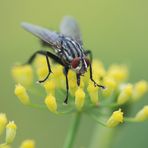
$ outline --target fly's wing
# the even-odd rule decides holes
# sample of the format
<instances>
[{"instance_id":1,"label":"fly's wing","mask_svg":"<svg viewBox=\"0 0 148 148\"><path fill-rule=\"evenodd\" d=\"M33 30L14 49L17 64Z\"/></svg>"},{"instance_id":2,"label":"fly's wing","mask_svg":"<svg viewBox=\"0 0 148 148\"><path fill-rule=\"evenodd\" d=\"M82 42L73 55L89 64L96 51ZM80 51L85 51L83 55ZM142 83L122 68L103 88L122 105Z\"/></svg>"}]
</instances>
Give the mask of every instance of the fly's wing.
<instances>
[{"instance_id":1,"label":"fly's wing","mask_svg":"<svg viewBox=\"0 0 148 148\"><path fill-rule=\"evenodd\" d=\"M54 32L42 27L28 23L23 22L21 25L24 29L36 36L43 41L50 44L52 46L60 46L58 45L60 42L59 34L58 34L55 32Z\"/></svg>"},{"instance_id":2,"label":"fly's wing","mask_svg":"<svg viewBox=\"0 0 148 148\"><path fill-rule=\"evenodd\" d=\"M82 41L81 35L78 23L77 22L74 18L69 16L65 16L62 21L60 26L60 30L63 35L70 37L75 40L81 45L83 44Z\"/></svg>"}]
</instances>

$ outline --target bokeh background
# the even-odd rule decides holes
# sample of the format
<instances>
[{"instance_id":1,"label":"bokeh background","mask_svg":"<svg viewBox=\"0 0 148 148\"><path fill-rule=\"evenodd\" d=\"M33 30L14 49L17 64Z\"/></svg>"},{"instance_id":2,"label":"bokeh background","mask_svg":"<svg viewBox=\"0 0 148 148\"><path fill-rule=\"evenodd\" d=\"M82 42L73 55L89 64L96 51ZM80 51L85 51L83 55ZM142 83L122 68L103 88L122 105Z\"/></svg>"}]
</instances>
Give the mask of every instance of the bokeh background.
<instances>
[{"instance_id":1,"label":"bokeh background","mask_svg":"<svg viewBox=\"0 0 148 148\"><path fill-rule=\"evenodd\" d=\"M101 59L106 66L112 63L124 63L129 66L130 74L130 81L133 82L142 79L148 80L148 70L147 66L148 60L148 0L73 0L75 1L67 0L1 0L0 3L0 112L6 112L10 120L15 120L18 126L17 137L13 146L17 148L21 141L27 138L35 139L37 143L37 148L61 148L67 132L72 116L56 116L52 115L48 112L33 109L25 107L18 101L14 95L14 83L11 76L11 68L14 63L18 62L23 62L35 51L41 48L37 39L30 34L24 31L20 26L21 21L25 21L48 27L55 30L59 30L58 25L62 17L66 15L74 16L79 22L83 36L84 44L85 46L93 51L95 58ZM148 121L140 124L129 124L125 126L115 143L113 148L132 148L130 147L139 148L148 148ZM89 140L91 139L94 128L98 125L88 117L84 117L76 141L75 148L89 148ZM148 103L148 96L145 96L141 102L137 103L133 109L133 112L141 108L144 104ZM93 148L97 148L97 144L96 146Z\"/></svg>"}]
</instances>

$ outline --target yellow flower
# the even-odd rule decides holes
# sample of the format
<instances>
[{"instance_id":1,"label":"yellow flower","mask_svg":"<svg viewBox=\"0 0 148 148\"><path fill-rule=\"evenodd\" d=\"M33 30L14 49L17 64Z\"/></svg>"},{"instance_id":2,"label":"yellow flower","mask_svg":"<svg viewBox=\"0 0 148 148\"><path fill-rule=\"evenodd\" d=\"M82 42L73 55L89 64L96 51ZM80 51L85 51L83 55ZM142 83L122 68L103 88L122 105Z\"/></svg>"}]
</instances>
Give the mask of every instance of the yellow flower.
<instances>
[{"instance_id":1,"label":"yellow flower","mask_svg":"<svg viewBox=\"0 0 148 148\"><path fill-rule=\"evenodd\" d=\"M110 118L109 118L107 122L107 126L110 128L116 127L118 124L123 122L123 111L122 113L120 108L118 111L114 111Z\"/></svg>"},{"instance_id":2,"label":"yellow flower","mask_svg":"<svg viewBox=\"0 0 148 148\"><path fill-rule=\"evenodd\" d=\"M16 130L17 128L15 123L13 122L15 121L12 121L8 123L6 127L6 142L7 144L11 144L13 142L16 135Z\"/></svg>"},{"instance_id":3,"label":"yellow flower","mask_svg":"<svg viewBox=\"0 0 148 148\"><path fill-rule=\"evenodd\" d=\"M116 88L117 87L117 83L116 82L113 78L109 77L105 77L103 80L103 85L107 88L102 91L103 92L103 96L108 97L110 97Z\"/></svg>"},{"instance_id":4,"label":"yellow flower","mask_svg":"<svg viewBox=\"0 0 148 148\"><path fill-rule=\"evenodd\" d=\"M55 97L50 94L45 98L45 103L49 110L54 113L57 113L57 105Z\"/></svg>"},{"instance_id":5,"label":"yellow flower","mask_svg":"<svg viewBox=\"0 0 148 148\"><path fill-rule=\"evenodd\" d=\"M134 87L133 96L133 100L136 101L140 99L148 90L148 83L146 81L142 80L142 81L137 82Z\"/></svg>"},{"instance_id":6,"label":"yellow flower","mask_svg":"<svg viewBox=\"0 0 148 148\"><path fill-rule=\"evenodd\" d=\"M45 66L46 68L47 66L47 64L46 57L42 55L37 55L37 56L34 63L36 69L39 69Z\"/></svg>"},{"instance_id":7,"label":"yellow flower","mask_svg":"<svg viewBox=\"0 0 148 148\"><path fill-rule=\"evenodd\" d=\"M90 82L87 88L87 90L89 93L90 98L92 103L96 105L100 104L99 103L98 89L98 87L95 87L93 82Z\"/></svg>"},{"instance_id":8,"label":"yellow flower","mask_svg":"<svg viewBox=\"0 0 148 148\"><path fill-rule=\"evenodd\" d=\"M101 61L95 60L94 59L92 63L93 71L93 76L95 80L97 80L98 83L102 77L103 78L105 76L106 72L103 65Z\"/></svg>"},{"instance_id":9,"label":"yellow flower","mask_svg":"<svg viewBox=\"0 0 148 148\"><path fill-rule=\"evenodd\" d=\"M138 121L143 121L147 119L148 119L148 105L144 106L136 115L135 120Z\"/></svg>"},{"instance_id":10,"label":"yellow flower","mask_svg":"<svg viewBox=\"0 0 148 148\"><path fill-rule=\"evenodd\" d=\"M0 113L0 136L2 134L4 130L7 123L7 119L6 114L2 113Z\"/></svg>"},{"instance_id":11,"label":"yellow flower","mask_svg":"<svg viewBox=\"0 0 148 148\"><path fill-rule=\"evenodd\" d=\"M107 76L114 78L117 83L121 83L122 82L127 78L128 74L127 67L125 66L119 65L121 66L117 65L112 65L109 69L107 74L109 75Z\"/></svg>"},{"instance_id":12,"label":"yellow flower","mask_svg":"<svg viewBox=\"0 0 148 148\"><path fill-rule=\"evenodd\" d=\"M24 141L23 141L20 147L21 148L35 148L35 144L34 140L26 140Z\"/></svg>"},{"instance_id":13,"label":"yellow flower","mask_svg":"<svg viewBox=\"0 0 148 148\"><path fill-rule=\"evenodd\" d=\"M21 84L17 84L19 85L16 85L15 91L15 95L18 97L22 104L23 103L24 105L28 105L30 102L30 100L25 88L25 86L24 88Z\"/></svg>"},{"instance_id":14,"label":"yellow flower","mask_svg":"<svg viewBox=\"0 0 148 148\"><path fill-rule=\"evenodd\" d=\"M17 83L19 83L25 86L28 86L32 84L33 80L33 73L32 69L30 65L27 65L23 66L16 66L12 68L12 73L13 77Z\"/></svg>"},{"instance_id":15,"label":"yellow flower","mask_svg":"<svg viewBox=\"0 0 148 148\"><path fill-rule=\"evenodd\" d=\"M119 95L117 99L117 103L121 105L127 102L132 96L133 88L132 84L128 84L124 86L123 87L120 94Z\"/></svg>"},{"instance_id":16,"label":"yellow flower","mask_svg":"<svg viewBox=\"0 0 148 148\"><path fill-rule=\"evenodd\" d=\"M48 95L50 93L54 95L55 93L55 81L53 80L48 80L44 83L44 87Z\"/></svg>"},{"instance_id":17,"label":"yellow flower","mask_svg":"<svg viewBox=\"0 0 148 148\"><path fill-rule=\"evenodd\" d=\"M76 108L80 111L84 105L85 99L85 94L82 88L79 87L76 91L75 94L75 102Z\"/></svg>"}]
</instances>

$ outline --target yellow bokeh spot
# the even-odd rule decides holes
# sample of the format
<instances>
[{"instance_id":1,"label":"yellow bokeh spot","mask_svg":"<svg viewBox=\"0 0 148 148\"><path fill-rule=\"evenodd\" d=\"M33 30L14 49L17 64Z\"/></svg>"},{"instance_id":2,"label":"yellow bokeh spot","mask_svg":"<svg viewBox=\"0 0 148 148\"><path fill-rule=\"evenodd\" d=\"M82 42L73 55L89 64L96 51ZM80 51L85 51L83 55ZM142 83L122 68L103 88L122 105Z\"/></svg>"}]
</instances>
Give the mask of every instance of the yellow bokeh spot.
<instances>
[{"instance_id":1,"label":"yellow bokeh spot","mask_svg":"<svg viewBox=\"0 0 148 148\"><path fill-rule=\"evenodd\" d=\"M113 78L117 83L120 83L124 81L124 79L125 81L128 76L128 71L126 66L120 65L114 65L110 66L110 67L107 73L108 76Z\"/></svg>"},{"instance_id":2,"label":"yellow bokeh spot","mask_svg":"<svg viewBox=\"0 0 148 148\"><path fill-rule=\"evenodd\" d=\"M128 102L131 97L132 97L133 89L133 85L132 84L128 84L124 86L123 87L117 99L117 103L121 105L127 102L127 100Z\"/></svg>"},{"instance_id":3,"label":"yellow bokeh spot","mask_svg":"<svg viewBox=\"0 0 148 148\"><path fill-rule=\"evenodd\" d=\"M147 119L148 119L148 105L144 106L136 115L135 120L138 121L143 121Z\"/></svg>"},{"instance_id":4,"label":"yellow bokeh spot","mask_svg":"<svg viewBox=\"0 0 148 148\"><path fill-rule=\"evenodd\" d=\"M25 86L28 86L32 84L33 80L33 71L30 65L25 65L23 66L16 66L12 68L12 73L13 77L16 82L21 84Z\"/></svg>"},{"instance_id":5,"label":"yellow bokeh spot","mask_svg":"<svg viewBox=\"0 0 148 148\"><path fill-rule=\"evenodd\" d=\"M146 81L142 80L142 81L137 82L134 87L133 96L133 100L136 101L140 99L148 90L148 83Z\"/></svg>"},{"instance_id":6,"label":"yellow bokeh spot","mask_svg":"<svg viewBox=\"0 0 148 148\"><path fill-rule=\"evenodd\" d=\"M33 140L26 140L24 141L23 141L20 147L21 148L35 148L35 141Z\"/></svg>"},{"instance_id":7,"label":"yellow bokeh spot","mask_svg":"<svg viewBox=\"0 0 148 148\"><path fill-rule=\"evenodd\" d=\"M2 134L4 130L7 123L7 119L6 114L2 113L0 113L0 136Z\"/></svg>"}]
</instances>

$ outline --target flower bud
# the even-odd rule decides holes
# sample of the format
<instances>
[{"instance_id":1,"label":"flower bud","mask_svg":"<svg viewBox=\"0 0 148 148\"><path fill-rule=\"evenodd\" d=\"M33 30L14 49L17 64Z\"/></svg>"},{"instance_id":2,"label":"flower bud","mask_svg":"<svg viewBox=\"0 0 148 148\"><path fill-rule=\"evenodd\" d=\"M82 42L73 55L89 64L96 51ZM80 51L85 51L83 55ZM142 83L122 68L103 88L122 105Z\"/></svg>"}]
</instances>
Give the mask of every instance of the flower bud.
<instances>
[{"instance_id":1,"label":"flower bud","mask_svg":"<svg viewBox=\"0 0 148 148\"><path fill-rule=\"evenodd\" d=\"M21 148L35 148L35 142L32 140L26 140L24 141L23 141L20 147Z\"/></svg>"},{"instance_id":2,"label":"flower bud","mask_svg":"<svg viewBox=\"0 0 148 148\"><path fill-rule=\"evenodd\" d=\"M25 88L25 86L24 88L21 84L17 84L19 85L16 85L15 92L15 94L24 105L28 105L30 102L30 100Z\"/></svg>"},{"instance_id":3,"label":"flower bud","mask_svg":"<svg viewBox=\"0 0 148 148\"><path fill-rule=\"evenodd\" d=\"M131 84L128 84L124 86L121 91L117 99L117 103L121 105L125 103L132 97L133 87Z\"/></svg>"},{"instance_id":4,"label":"flower bud","mask_svg":"<svg viewBox=\"0 0 148 148\"><path fill-rule=\"evenodd\" d=\"M51 95L48 95L45 99L45 103L49 110L54 113L57 113L57 105L55 97L50 94Z\"/></svg>"},{"instance_id":5,"label":"flower bud","mask_svg":"<svg viewBox=\"0 0 148 148\"><path fill-rule=\"evenodd\" d=\"M116 127L118 124L123 122L123 111L122 113L120 108L118 111L114 111L110 118L109 118L107 122L107 126L110 128Z\"/></svg>"},{"instance_id":6,"label":"flower bud","mask_svg":"<svg viewBox=\"0 0 148 148\"><path fill-rule=\"evenodd\" d=\"M103 92L103 96L108 97L110 97L117 86L117 84L115 80L113 78L109 77L105 77L103 81L103 85L107 88L102 91Z\"/></svg>"},{"instance_id":7,"label":"flower bud","mask_svg":"<svg viewBox=\"0 0 148 148\"><path fill-rule=\"evenodd\" d=\"M16 135L16 130L17 128L14 122L15 121L12 121L8 123L6 127L6 142L7 144L11 144L14 140Z\"/></svg>"},{"instance_id":8,"label":"flower bud","mask_svg":"<svg viewBox=\"0 0 148 148\"><path fill-rule=\"evenodd\" d=\"M135 120L138 121L143 121L147 119L148 119L148 105L144 106L136 115Z\"/></svg>"},{"instance_id":9,"label":"flower bud","mask_svg":"<svg viewBox=\"0 0 148 148\"><path fill-rule=\"evenodd\" d=\"M128 74L127 67L126 66L118 65L113 65L109 68L108 75L108 76L114 78L117 83L121 83L122 82L127 78Z\"/></svg>"},{"instance_id":10,"label":"flower bud","mask_svg":"<svg viewBox=\"0 0 148 148\"><path fill-rule=\"evenodd\" d=\"M32 84L33 80L33 73L32 69L30 65L27 65L23 66L16 66L12 68L12 73L13 77L17 83L19 83L25 86L28 86Z\"/></svg>"},{"instance_id":11,"label":"flower bud","mask_svg":"<svg viewBox=\"0 0 148 148\"><path fill-rule=\"evenodd\" d=\"M0 136L2 134L4 130L7 123L7 119L6 114L2 113L0 113Z\"/></svg>"},{"instance_id":12,"label":"flower bud","mask_svg":"<svg viewBox=\"0 0 148 148\"><path fill-rule=\"evenodd\" d=\"M89 93L89 94L91 101L94 105L98 105L99 103L98 89L98 87L95 87L93 82L90 82L87 88L87 90Z\"/></svg>"},{"instance_id":13,"label":"flower bud","mask_svg":"<svg viewBox=\"0 0 148 148\"><path fill-rule=\"evenodd\" d=\"M147 82L143 80L144 81L140 81L135 84L133 94L133 100L136 101L140 99L148 90L148 83Z\"/></svg>"},{"instance_id":14,"label":"flower bud","mask_svg":"<svg viewBox=\"0 0 148 148\"><path fill-rule=\"evenodd\" d=\"M55 93L55 81L53 80L48 80L44 83L44 87L48 95L50 93L54 95Z\"/></svg>"},{"instance_id":15,"label":"flower bud","mask_svg":"<svg viewBox=\"0 0 148 148\"><path fill-rule=\"evenodd\" d=\"M85 99L85 94L82 88L79 87L76 91L75 94L75 102L76 108L80 111L84 105Z\"/></svg>"}]
</instances>

